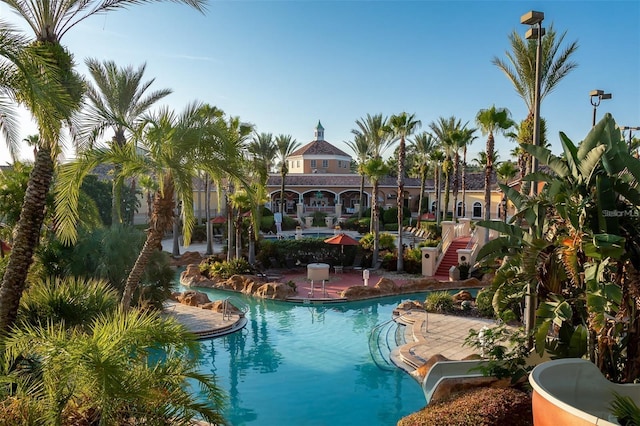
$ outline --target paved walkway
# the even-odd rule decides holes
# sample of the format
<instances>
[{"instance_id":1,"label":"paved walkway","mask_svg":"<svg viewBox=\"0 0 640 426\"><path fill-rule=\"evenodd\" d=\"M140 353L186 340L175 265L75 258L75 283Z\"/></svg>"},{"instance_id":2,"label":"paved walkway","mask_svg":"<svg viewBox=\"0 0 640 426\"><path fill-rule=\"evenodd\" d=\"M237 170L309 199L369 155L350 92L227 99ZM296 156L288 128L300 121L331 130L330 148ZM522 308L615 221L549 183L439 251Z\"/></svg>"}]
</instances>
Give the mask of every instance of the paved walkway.
<instances>
[{"instance_id":1,"label":"paved walkway","mask_svg":"<svg viewBox=\"0 0 640 426\"><path fill-rule=\"evenodd\" d=\"M217 337L237 331L241 329L246 325L247 319L242 315L230 315L226 317L221 313L215 312L211 310L185 305L173 301L169 301L165 303L164 315L173 317L190 331L195 334L201 339Z\"/></svg>"}]
</instances>

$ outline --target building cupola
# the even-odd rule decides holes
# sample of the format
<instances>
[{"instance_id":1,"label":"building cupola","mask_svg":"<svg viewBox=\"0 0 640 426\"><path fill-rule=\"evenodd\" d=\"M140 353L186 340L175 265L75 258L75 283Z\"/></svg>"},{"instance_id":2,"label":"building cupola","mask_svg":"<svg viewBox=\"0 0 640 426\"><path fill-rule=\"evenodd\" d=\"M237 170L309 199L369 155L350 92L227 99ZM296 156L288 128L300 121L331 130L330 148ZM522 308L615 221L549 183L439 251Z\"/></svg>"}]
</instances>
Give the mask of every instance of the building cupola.
<instances>
[{"instance_id":1,"label":"building cupola","mask_svg":"<svg viewBox=\"0 0 640 426\"><path fill-rule=\"evenodd\" d=\"M318 141L324 140L324 129L319 120L317 127L316 125L315 134L315 140Z\"/></svg>"}]
</instances>

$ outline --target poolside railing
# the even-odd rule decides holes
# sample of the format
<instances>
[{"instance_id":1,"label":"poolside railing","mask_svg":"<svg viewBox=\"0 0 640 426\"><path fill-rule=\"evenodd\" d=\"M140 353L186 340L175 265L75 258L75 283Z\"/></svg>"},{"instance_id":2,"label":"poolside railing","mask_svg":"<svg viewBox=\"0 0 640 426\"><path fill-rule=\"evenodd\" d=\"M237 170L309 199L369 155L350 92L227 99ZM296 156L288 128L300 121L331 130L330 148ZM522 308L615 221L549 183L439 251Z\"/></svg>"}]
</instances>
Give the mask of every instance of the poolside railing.
<instances>
[{"instance_id":1,"label":"poolside railing","mask_svg":"<svg viewBox=\"0 0 640 426\"><path fill-rule=\"evenodd\" d=\"M369 346L371 358L380 369L387 370L393 370L397 368L391 361L391 353L393 349L400 346L405 343L404 338L403 328L398 324L397 320L412 312L408 311L403 314L375 326L372 330L369 336Z\"/></svg>"}]
</instances>

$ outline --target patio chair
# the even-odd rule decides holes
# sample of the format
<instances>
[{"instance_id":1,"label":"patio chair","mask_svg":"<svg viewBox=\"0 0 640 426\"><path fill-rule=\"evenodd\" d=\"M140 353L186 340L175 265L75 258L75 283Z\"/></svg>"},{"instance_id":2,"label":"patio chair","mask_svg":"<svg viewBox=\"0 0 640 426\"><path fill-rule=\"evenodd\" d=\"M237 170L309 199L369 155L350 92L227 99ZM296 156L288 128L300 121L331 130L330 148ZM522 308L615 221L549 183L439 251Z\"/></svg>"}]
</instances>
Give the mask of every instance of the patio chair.
<instances>
[{"instance_id":1,"label":"patio chair","mask_svg":"<svg viewBox=\"0 0 640 426\"><path fill-rule=\"evenodd\" d=\"M357 270L362 270L362 264L363 256L361 253L357 253L355 256L353 263L349 266L345 266L343 269L344 271Z\"/></svg>"}]
</instances>

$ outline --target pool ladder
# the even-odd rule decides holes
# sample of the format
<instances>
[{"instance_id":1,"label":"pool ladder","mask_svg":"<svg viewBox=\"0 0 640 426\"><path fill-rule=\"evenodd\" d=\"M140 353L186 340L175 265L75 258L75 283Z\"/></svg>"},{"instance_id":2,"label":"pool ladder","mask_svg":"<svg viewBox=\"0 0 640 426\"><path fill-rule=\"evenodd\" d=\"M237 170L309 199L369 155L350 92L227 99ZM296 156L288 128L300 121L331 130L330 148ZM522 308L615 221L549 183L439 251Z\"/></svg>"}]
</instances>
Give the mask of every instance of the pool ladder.
<instances>
[{"instance_id":1,"label":"pool ladder","mask_svg":"<svg viewBox=\"0 0 640 426\"><path fill-rule=\"evenodd\" d=\"M406 343L404 336L404 326L402 326L396 321L403 316L410 313L410 311L402 315L393 318L378 325L373 328L369 336L369 348L371 357L374 362L380 369L387 370L395 370L396 366L391 362L391 353L393 349Z\"/></svg>"},{"instance_id":2,"label":"pool ladder","mask_svg":"<svg viewBox=\"0 0 640 426\"><path fill-rule=\"evenodd\" d=\"M243 317L246 313L248 311L248 307L243 303L236 299L234 299L233 305L231 302L231 297L227 297L227 298L223 300L223 321L227 320L231 320L232 312L231 306L233 306L240 310L241 312L240 316Z\"/></svg>"}]
</instances>

